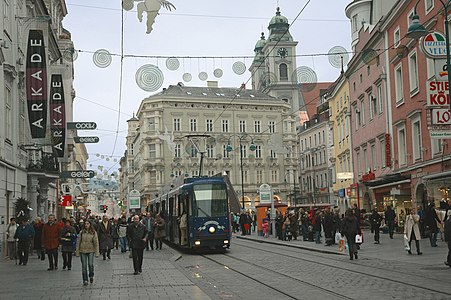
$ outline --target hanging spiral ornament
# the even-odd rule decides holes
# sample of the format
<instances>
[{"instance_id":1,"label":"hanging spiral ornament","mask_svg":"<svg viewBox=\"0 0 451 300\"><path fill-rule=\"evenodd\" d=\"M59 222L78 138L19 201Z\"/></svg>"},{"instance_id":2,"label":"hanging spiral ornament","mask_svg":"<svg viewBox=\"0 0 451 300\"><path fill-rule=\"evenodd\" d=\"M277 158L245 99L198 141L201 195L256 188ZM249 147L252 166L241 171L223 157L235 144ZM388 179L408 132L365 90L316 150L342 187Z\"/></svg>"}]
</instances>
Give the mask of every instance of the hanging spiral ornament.
<instances>
[{"instance_id":1,"label":"hanging spiral ornament","mask_svg":"<svg viewBox=\"0 0 451 300\"><path fill-rule=\"evenodd\" d=\"M122 8L127 11L129 11L133 9L134 5L134 1L132 0L123 0L122 3Z\"/></svg>"},{"instance_id":2,"label":"hanging spiral ornament","mask_svg":"<svg viewBox=\"0 0 451 300\"><path fill-rule=\"evenodd\" d=\"M208 79L208 74L205 72L200 72L198 76L201 81L204 81Z\"/></svg>"},{"instance_id":3,"label":"hanging spiral ornament","mask_svg":"<svg viewBox=\"0 0 451 300\"><path fill-rule=\"evenodd\" d=\"M105 68L109 66L111 64L112 60L111 54L107 50L103 49L100 49L95 52L93 56L93 61L96 66L100 68Z\"/></svg>"},{"instance_id":4,"label":"hanging spiral ornament","mask_svg":"<svg viewBox=\"0 0 451 300\"><path fill-rule=\"evenodd\" d=\"M75 61L78 57L78 51L77 51L73 48L68 48L64 50L62 54L64 60L71 62Z\"/></svg>"},{"instance_id":5,"label":"hanging spiral ornament","mask_svg":"<svg viewBox=\"0 0 451 300\"><path fill-rule=\"evenodd\" d=\"M340 46L335 46L329 50L328 55L329 62L333 67L337 68L341 68L343 64L343 66L347 65L347 64L349 60L349 55L347 51L344 47Z\"/></svg>"},{"instance_id":6,"label":"hanging spiral ornament","mask_svg":"<svg viewBox=\"0 0 451 300\"><path fill-rule=\"evenodd\" d=\"M295 78L300 85L301 91L306 92L312 91L316 86L317 82L317 76L315 71L309 67L305 66L302 66L295 69L293 76L294 74L293 78Z\"/></svg>"},{"instance_id":7,"label":"hanging spiral ornament","mask_svg":"<svg viewBox=\"0 0 451 300\"><path fill-rule=\"evenodd\" d=\"M182 77L183 79L183 81L188 82L190 82L192 79L192 75L189 73L184 73Z\"/></svg>"},{"instance_id":8,"label":"hanging spiral ornament","mask_svg":"<svg viewBox=\"0 0 451 300\"><path fill-rule=\"evenodd\" d=\"M167 58L166 62L166 66L168 70L174 71L178 69L180 67L180 63L178 59L174 57L169 57L171 58Z\"/></svg>"},{"instance_id":9,"label":"hanging spiral ornament","mask_svg":"<svg viewBox=\"0 0 451 300\"><path fill-rule=\"evenodd\" d=\"M223 70L219 68L218 68L214 70L213 75L217 78L221 78L223 75Z\"/></svg>"},{"instance_id":10,"label":"hanging spiral ornament","mask_svg":"<svg viewBox=\"0 0 451 300\"><path fill-rule=\"evenodd\" d=\"M135 79L138 86L143 90L149 92L153 92L158 90L162 85L164 80L164 76L161 70L156 66L151 64L147 64L140 67L137 71L135 75Z\"/></svg>"},{"instance_id":11,"label":"hanging spiral ornament","mask_svg":"<svg viewBox=\"0 0 451 300\"><path fill-rule=\"evenodd\" d=\"M234 63L233 62L232 69L235 74L240 75L244 74L246 70L246 67L244 63L240 61L238 61Z\"/></svg>"},{"instance_id":12,"label":"hanging spiral ornament","mask_svg":"<svg viewBox=\"0 0 451 300\"><path fill-rule=\"evenodd\" d=\"M361 56L361 60L367 65L372 65L376 63L377 61L378 56L378 52L375 50L371 48L368 48L363 50Z\"/></svg>"}]
</instances>

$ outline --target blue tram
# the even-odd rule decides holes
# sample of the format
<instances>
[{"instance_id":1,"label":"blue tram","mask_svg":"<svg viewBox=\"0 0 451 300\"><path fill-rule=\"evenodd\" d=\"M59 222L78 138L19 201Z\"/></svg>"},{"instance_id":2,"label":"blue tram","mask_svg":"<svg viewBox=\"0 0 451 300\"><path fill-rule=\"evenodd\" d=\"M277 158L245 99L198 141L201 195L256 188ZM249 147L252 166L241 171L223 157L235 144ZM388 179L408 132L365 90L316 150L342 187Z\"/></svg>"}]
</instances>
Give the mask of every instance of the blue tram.
<instances>
[{"instance_id":1,"label":"blue tram","mask_svg":"<svg viewBox=\"0 0 451 300\"><path fill-rule=\"evenodd\" d=\"M173 244L181 247L194 249L201 248L223 249L230 247L231 231L229 212L229 201L227 183L223 177L195 177L191 178L185 178L179 182L172 185L170 191L151 200L148 210L156 213L160 213L166 222L166 239Z\"/></svg>"}]
</instances>

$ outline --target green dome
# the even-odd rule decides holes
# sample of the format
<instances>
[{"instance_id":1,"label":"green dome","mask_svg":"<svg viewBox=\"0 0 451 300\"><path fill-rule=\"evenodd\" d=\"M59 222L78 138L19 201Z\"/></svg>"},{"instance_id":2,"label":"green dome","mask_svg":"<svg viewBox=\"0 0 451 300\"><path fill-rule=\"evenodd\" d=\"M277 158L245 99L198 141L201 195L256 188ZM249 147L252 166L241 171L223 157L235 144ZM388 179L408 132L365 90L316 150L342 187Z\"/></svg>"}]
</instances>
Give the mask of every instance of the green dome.
<instances>
[{"instance_id":1,"label":"green dome","mask_svg":"<svg viewBox=\"0 0 451 300\"><path fill-rule=\"evenodd\" d=\"M266 39L264 34L262 31L261 36L261 37L257 42L254 49L254 52L257 53L261 52L261 51L264 47L266 43Z\"/></svg>"},{"instance_id":2,"label":"green dome","mask_svg":"<svg viewBox=\"0 0 451 300\"><path fill-rule=\"evenodd\" d=\"M276 16L273 17L270 22L269 25L268 29L270 29L276 27L289 27L288 19L284 16L281 15L279 6L278 8L277 6Z\"/></svg>"},{"instance_id":3,"label":"green dome","mask_svg":"<svg viewBox=\"0 0 451 300\"><path fill-rule=\"evenodd\" d=\"M269 31L269 34L268 41L292 41L292 38L288 30L290 26L286 17L281 15L279 6L277 8L276 15L272 18L270 22L268 27Z\"/></svg>"}]
</instances>

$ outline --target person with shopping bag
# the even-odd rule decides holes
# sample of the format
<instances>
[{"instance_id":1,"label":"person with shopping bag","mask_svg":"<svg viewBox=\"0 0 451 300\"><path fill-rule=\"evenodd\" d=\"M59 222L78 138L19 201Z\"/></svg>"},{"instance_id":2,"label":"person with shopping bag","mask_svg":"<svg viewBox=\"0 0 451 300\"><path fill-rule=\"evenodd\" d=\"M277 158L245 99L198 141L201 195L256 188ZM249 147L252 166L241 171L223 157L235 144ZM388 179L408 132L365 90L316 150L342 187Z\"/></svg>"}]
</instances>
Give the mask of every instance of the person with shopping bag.
<instances>
[{"instance_id":1,"label":"person with shopping bag","mask_svg":"<svg viewBox=\"0 0 451 300\"><path fill-rule=\"evenodd\" d=\"M408 253L412 255L411 248L411 243L414 239L415 241L417 253L418 255L422 255L422 252L420 250L420 244L419 242L421 238L420 236L420 232L419 225L420 217L416 214L415 209L416 208L411 208L410 213L411 214L407 215L405 224L404 229L404 234L406 235L408 242Z\"/></svg>"},{"instance_id":2,"label":"person with shopping bag","mask_svg":"<svg viewBox=\"0 0 451 300\"><path fill-rule=\"evenodd\" d=\"M354 216L354 212L350 209L348 209L345 214L345 218L343 220L341 230L341 234L345 236L348 244L350 260L358 259L358 255L356 243L356 236L362 234L359 224L356 217Z\"/></svg>"}]
</instances>

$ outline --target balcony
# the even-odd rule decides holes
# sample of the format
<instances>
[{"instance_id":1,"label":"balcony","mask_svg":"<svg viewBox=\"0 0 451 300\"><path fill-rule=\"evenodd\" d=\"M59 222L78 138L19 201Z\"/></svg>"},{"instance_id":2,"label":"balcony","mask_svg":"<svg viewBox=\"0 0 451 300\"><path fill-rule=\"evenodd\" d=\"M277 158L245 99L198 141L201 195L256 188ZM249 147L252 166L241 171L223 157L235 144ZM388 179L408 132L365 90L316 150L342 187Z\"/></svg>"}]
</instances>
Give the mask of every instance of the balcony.
<instances>
[{"instance_id":1,"label":"balcony","mask_svg":"<svg viewBox=\"0 0 451 300\"><path fill-rule=\"evenodd\" d=\"M33 173L37 175L42 174L42 177L58 178L60 170L59 165L57 158L53 153L45 152L41 149L27 149L28 157L28 162L27 169L29 173Z\"/></svg>"}]
</instances>

